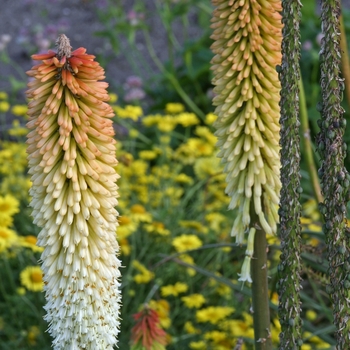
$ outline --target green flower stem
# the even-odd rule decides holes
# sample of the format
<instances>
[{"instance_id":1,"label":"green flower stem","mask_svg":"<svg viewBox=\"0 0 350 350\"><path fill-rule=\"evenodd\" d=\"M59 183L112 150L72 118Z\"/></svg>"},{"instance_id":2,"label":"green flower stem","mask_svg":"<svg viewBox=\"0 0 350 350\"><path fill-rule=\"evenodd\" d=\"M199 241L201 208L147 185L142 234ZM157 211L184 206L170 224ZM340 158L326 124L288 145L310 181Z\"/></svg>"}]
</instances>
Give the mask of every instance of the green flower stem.
<instances>
[{"instance_id":1,"label":"green flower stem","mask_svg":"<svg viewBox=\"0 0 350 350\"><path fill-rule=\"evenodd\" d=\"M350 177L344 166L345 148L343 144L343 138L346 123L343 115L344 111L341 106L342 92L344 85L343 80L340 76L341 49L340 44L340 0L333 1L323 1L321 12L322 27L324 36L321 47L321 90L322 94L321 115L321 130L318 136L318 147L321 158L321 166L319 170L324 198L324 203L320 206L320 210L324 216L325 222L324 229L328 251L329 271L329 278L330 282L327 286L333 308L334 324L336 328L335 337L337 344L337 350L350 349L350 287L349 276L350 268L349 239L345 233L346 204L349 198L349 189Z\"/></svg>"},{"instance_id":2,"label":"green flower stem","mask_svg":"<svg viewBox=\"0 0 350 350\"><path fill-rule=\"evenodd\" d=\"M281 328L279 350L299 349L302 344L301 330L300 273L301 228L300 221L301 206L299 199L302 189L300 185L300 147L299 128L300 124L299 117L299 90L298 81L300 77L299 59L300 55L300 32L299 27L301 15L301 3L293 0L287 0L283 2L282 20L284 25L283 29L282 50L282 65L279 70L281 83L281 117L280 121L281 127L280 138L281 152L281 179L282 185L280 197L280 228L281 250L280 263L278 267L279 275L278 287L279 299L279 313Z\"/></svg>"},{"instance_id":3,"label":"green flower stem","mask_svg":"<svg viewBox=\"0 0 350 350\"><path fill-rule=\"evenodd\" d=\"M323 196L321 190L317 169L314 158L312 144L310 138L310 132L308 116L306 104L305 94L302 79L299 79L299 86L300 96L299 94L300 102L300 116L302 137L303 147L305 159L312 185L314 194L316 199L319 203L323 201Z\"/></svg>"},{"instance_id":4,"label":"green flower stem","mask_svg":"<svg viewBox=\"0 0 350 350\"><path fill-rule=\"evenodd\" d=\"M270 313L269 304L268 285L267 262L267 243L265 231L258 226L260 225L255 225L256 230L254 242L254 254L251 260L252 293L253 316L254 324L255 350L266 350L273 349L270 333ZM253 209L251 212L253 222L260 222Z\"/></svg>"},{"instance_id":5,"label":"green flower stem","mask_svg":"<svg viewBox=\"0 0 350 350\"><path fill-rule=\"evenodd\" d=\"M162 62L158 58L153 46L148 32L145 30L143 31L148 51L152 59L160 71L162 72L172 85L178 94L193 112L203 120L205 119L205 114L201 110L192 100L183 89L181 85L175 76L170 72L166 69Z\"/></svg>"},{"instance_id":6,"label":"green flower stem","mask_svg":"<svg viewBox=\"0 0 350 350\"><path fill-rule=\"evenodd\" d=\"M341 14L340 19L340 33L341 61L341 69L344 80L345 86L345 92L348 106L350 109L350 64L348 51L346 33L343 17Z\"/></svg>"}]
</instances>

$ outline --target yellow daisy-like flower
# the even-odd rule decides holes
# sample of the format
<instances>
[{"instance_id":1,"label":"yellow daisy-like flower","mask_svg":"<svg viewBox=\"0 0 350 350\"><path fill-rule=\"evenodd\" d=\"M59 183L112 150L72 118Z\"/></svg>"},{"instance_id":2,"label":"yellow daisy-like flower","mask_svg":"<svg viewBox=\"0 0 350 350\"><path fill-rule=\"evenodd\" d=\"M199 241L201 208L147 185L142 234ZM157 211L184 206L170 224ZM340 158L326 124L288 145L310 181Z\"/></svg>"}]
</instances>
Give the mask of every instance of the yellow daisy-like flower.
<instances>
[{"instance_id":1,"label":"yellow daisy-like flower","mask_svg":"<svg viewBox=\"0 0 350 350\"><path fill-rule=\"evenodd\" d=\"M0 221L1 225L6 226L8 226L12 224L12 216L17 213L19 212L19 202L16 198L9 194L4 196L0 196Z\"/></svg>"},{"instance_id":2,"label":"yellow daisy-like flower","mask_svg":"<svg viewBox=\"0 0 350 350\"><path fill-rule=\"evenodd\" d=\"M4 100L8 99L8 94L6 92L2 91L0 91L0 100Z\"/></svg>"},{"instance_id":3,"label":"yellow daisy-like flower","mask_svg":"<svg viewBox=\"0 0 350 350\"><path fill-rule=\"evenodd\" d=\"M195 328L192 322L188 321L187 321L184 326L184 329L186 333L191 334L200 334L200 329Z\"/></svg>"},{"instance_id":4,"label":"yellow daisy-like flower","mask_svg":"<svg viewBox=\"0 0 350 350\"><path fill-rule=\"evenodd\" d=\"M189 255L187 254L182 254L177 258L182 261L186 263L191 265L195 265L194 259ZM186 271L189 276L194 276L196 274L196 270L194 268L190 267L189 267L185 269L187 270Z\"/></svg>"},{"instance_id":5,"label":"yellow daisy-like flower","mask_svg":"<svg viewBox=\"0 0 350 350\"><path fill-rule=\"evenodd\" d=\"M7 112L9 110L10 106L9 102L5 101L0 101L0 112Z\"/></svg>"},{"instance_id":6,"label":"yellow daisy-like flower","mask_svg":"<svg viewBox=\"0 0 350 350\"><path fill-rule=\"evenodd\" d=\"M43 280L43 273L40 267L38 266L27 266L20 274L20 278L21 284L29 290L29 291L40 292L43 290L44 283Z\"/></svg>"},{"instance_id":7,"label":"yellow daisy-like flower","mask_svg":"<svg viewBox=\"0 0 350 350\"><path fill-rule=\"evenodd\" d=\"M204 158L199 158L195 161L194 166L194 171L198 179L204 180L216 175L222 172L223 169L220 163L220 160L216 157L202 157Z\"/></svg>"},{"instance_id":8,"label":"yellow daisy-like flower","mask_svg":"<svg viewBox=\"0 0 350 350\"><path fill-rule=\"evenodd\" d=\"M204 309L199 310L196 312L196 316L197 322L203 323L205 322L209 322L213 324L217 324L220 321L224 319L235 311L235 309L231 307L213 306L211 306Z\"/></svg>"},{"instance_id":9,"label":"yellow daisy-like flower","mask_svg":"<svg viewBox=\"0 0 350 350\"><path fill-rule=\"evenodd\" d=\"M183 220L179 221L179 226L185 228L189 229L194 230L199 233L206 233L208 232L208 228L200 222L195 220Z\"/></svg>"},{"instance_id":10,"label":"yellow daisy-like flower","mask_svg":"<svg viewBox=\"0 0 350 350\"><path fill-rule=\"evenodd\" d=\"M189 250L195 249L201 247L203 244L201 240L195 235L188 235L184 234L180 236L173 239L172 245L173 245L177 252L183 252Z\"/></svg>"},{"instance_id":11,"label":"yellow daisy-like flower","mask_svg":"<svg viewBox=\"0 0 350 350\"><path fill-rule=\"evenodd\" d=\"M128 105L123 109L122 107L118 106L114 106L112 107L117 116L121 118L129 118L136 122L143 114L142 108L140 106L136 106Z\"/></svg>"},{"instance_id":12,"label":"yellow daisy-like flower","mask_svg":"<svg viewBox=\"0 0 350 350\"><path fill-rule=\"evenodd\" d=\"M12 127L13 128L9 129L9 135L17 137L24 136L28 133L28 129L24 127L21 126L19 121L18 120L14 120L12 123Z\"/></svg>"},{"instance_id":13,"label":"yellow daisy-like flower","mask_svg":"<svg viewBox=\"0 0 350 350\"><path fill-rule=\"evenodd\" d=\"M129 215L131 219L132 220L136 222L151 222L152 220L152 215L146 211L145 207L143 205L139 204L135 204L130 207L130 215Z\"/></svg>"},{"instance_id":14,"label":"yellow daisy-like flower","mask_svg":"<svg viewBox=\"0 0 350 350\"><path fill-rule=\"evenodd\" d=\"M180 103L167 103L165 107L165 112L171 114L175 114L183 112L185 109L184 105Z\"/></svg>"},{"instance_id":15,"label":"yellow daisy-like flower","mask_svg":"<svg viewBox=\"0 0 350 350\"><path fill-rule=\"evenodd\" d=\"M23 247L28 248L29 248L34 252L41 252L45 249L42 247L37 246L37 237L36 237L32 235L28 235L26 236L19 236L18 239L18 244Z\"/></svg>"},{"instance_id":16,"label":"yellow daisy-like flower","mask_svg":"<svg viewBox=\"0 0 350 350\"><path fill-rule=\"evenodd\" d=\"M189 349L198 350L206 350L208 347L207 343L204 341L199 341L195 342L190 342L189 347L191 348Z\"/></svg>"},{"instance_id":17,"label":"yellow daisy-like flower","mask_svg":"<svg viewBox=\"0 0 350 350\"><path fill-rule=\"evenodd\" d=\"M158 157L159 155L159 153L157 151L153 150L144 150L139 152L139 158L146 160L152 160Z\"/></svg>"},{"instance_id":18,"label":"yellow daisy-like flower","mask_svg":"<svg viewBox=\"0 0 350 350\"><path fill-rule=\"evenodd\" d=\"M4 226L0 226L0 253L11 247L17 243L18 239L16 232Z\"/></svg>"},{"instance_id":19,"label":"yellow daisy-like flower","mask_svg":"<svg viewBox=\"0 0 350 350\"><path fill-rule=\"evenodd\" d=\"M217 115L214 114L214 113L210 113L206 115L205 119L205 123L208 125L212 125L217 119Z\"/></svg>"},{"instance_id":20,"label":"yellow daisy-like flower","mask_svg":"<svg viewBox=\"0 0 350 350\"><path fill-rule=\"evenodd\" d=\"M183 127L187 127L195 125L198 125L200 121L199 120L197 116L193 113L182 113L178 115L175 118L176 123L183 126Z\"/></svg>"},{"instance_id":21,"label":"yellow daisy-like flower","mask_svg":"<svg viewBox=\"0 0 350 350\"><path fill-rule=\"evenodd\" d=\"M28 108L27 105L14 105L11 109L11 111L14 115L19 116L26 116Z\"/></svg>"},{"instance_id":22,"label":"yellow daisy-like flower","mask_svg":"<svg viewBox=\"0 0 350 350\"><path fill-rule=\"evenodd\" d=\"M155 221L149 224L145 224L144 227L147 232L155 234L162 236L169 236L170 234L170 230L166 229L164 224L161 222Z\"/></svg>"},{"instance_id":23,"label":"yellow daisy-like flower","mask_svg":"<svg viewBox=\"0 0 350 350\"><path fill-rule=\"evenodd\" d=\"M193 178L183 173L181 173L177 175L174 179L176 182L184 184L192 184L194 182Z\"/></svg>"},{"instance_id":24,"label":"yellow daisy-like flower","mask_svg":"<svg viewBox=\"0 0 350 350\"><path fill-rule=\"evenodd\" d=\"M123 215L118 217L118 222L119 224L117 232L117 239L120 240L124 239L128 237L137 230L138 224L138 222L134 221L128 216Z\"/></svg>"},{"instance_id":25,"label":"yellow daisy-like flower","mask_svg":"<svg viewBox=\"0 0 350 350\"><path fill-rule=\"evenodd\" d=\"M206 300L202 294L192 294L187 296L181 297L181 299L188 308L200 308L206 301Z\"/></svg>"},{"instance_id":26,"label":"yellow daisy-like flower","mask_svg":"<svg viewBox=\"0 0 350 350\"><path fill-rule=\"evenodd\" d=\"M187 291L188 289L188 285L184 283L180 282L177 282L173 285L169 285L161 287L161 294L163 297L170 296L177 296L181 293L183 293Z\"/></svg>"},{"instance_id":27,"label":"yellow daisy-like flower","mask_svg":"<svg viewBox=\"0 0 350 350\"><path fill-rule=\"evenodd\" d=\"M149 270L142 264L139 261L135 260L132 263L132 265L135 269L139 271L140 273L135 275L133 278L136 283L141 284L145 284L150 282L154 277L155 276L154 273Z\"/></svg>"}]
</instances>

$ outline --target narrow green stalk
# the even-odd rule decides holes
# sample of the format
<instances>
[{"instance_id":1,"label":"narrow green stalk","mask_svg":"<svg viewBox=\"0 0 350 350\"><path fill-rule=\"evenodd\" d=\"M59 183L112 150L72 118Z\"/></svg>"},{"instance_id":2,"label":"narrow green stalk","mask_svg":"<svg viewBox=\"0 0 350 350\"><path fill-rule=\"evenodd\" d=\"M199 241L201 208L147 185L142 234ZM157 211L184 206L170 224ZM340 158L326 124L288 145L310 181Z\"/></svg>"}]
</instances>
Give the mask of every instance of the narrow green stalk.
<instances>
[{"instance_id":1,"label":"narrow green stalk","mask_svg":"<svg viewBox=\"0 0 350 350\"><path fill-rule=\"evenodd\" d=\"M323 202L323 197L321 191L317 169L314 159L313 151L311 142L310 137L310 132L308 116L306 104L305 94L302 79L300 79L298 84L300 93L299 95L300 101L300 115L302 138L303 148L305 159L313 190L316 199L318 203Z\"/></svg>"},{"instance_id":2,"label":"narrow green stalk","mask_svg":"<svg viewBox=\"0 0 350 350\"><path fill-rule=\"evenodd\" d=\"M267 245L266 234L263 229L259 228L259 225L256 225L256 230L254 242L254 255L251 261L252 291L253 316L254 324L255 350L266 350L273 349L270 333L270 315L269 304L268 285L267 262ZM254 213L252 217L254 221Z\"/></svg>"},{"instance_id":3,"label":"narrow green stalk","mask_svg":"<svg viewBox=\"0 0 350 350\"><path fill-rule=\"evenodd\" d=\"M300 124L299 117L299 92L298 81L300 77L299 59L300 55L300 32L299 27L301 15L301 5L299 1L287 0L283 2L282 21L284 25L283 29L282 50L282 64L279 70L279 74L281 82L281 117L280 121L281 127L280 138L281 152L281 178L282 186L280 196L280 227L281 249L280 263L278 267L279 275L278 287L279 299L279 313L281 328L279 350L299 349L302 344L301 329L300 274L301 227L300 220L301 207L299 199L302 190L300 184L300 149L299 128Z\"/></svg>"},{"instance_id":4,"label":"narrow green stalk","mask_svg":"<svg viewBox=\"0 0 350 350\"><path fill-rule=\"evenodd\" d=\"M205 119L205 115L200 109L192 100L188 94L184 91L176 77L172 73L167 70L163 64L159 59L156 53L152 44L151 39L148 32L145 30L143 31L146 43L147 48L150 56L160 71L162 72L172 85L178 94L193 112L203 120Z\"/></svg>"},{"instance_id":5,"label":"narrow green stalk","mask_svg":"<svg viewBox=\"0 0 350 350\"><path fill-rule=\"evenodd\" d=\"M345 233L346 204L349 198L349 189L350 177L344 166L345 148L343 144L343 138L346 123L343 117L344 110L341 106L342 92L344 85L340 73L341 48L340 43L340 0L328 1L323 0L321 12L322 27L324 36L321 49L321 89L322 93L321 114L321 130L318 136L318 147L321 158L321 166L319 170L324 198L324 203L319 207L324 217L325 222L324 229L328 251L329 271L330 282L327 286L333 308L334 323L336 328L335 337L337 344L336 350L350 350L350 283L348 279L350 268L349 239Z\"/></svg>"},{"instance_id":6,"label":"narrow green stalk","mask_svg":"<svg viewBox=\"0 0 350 350\"><path fill-rule=\"evenodd\" d=\"M348 106L350 109L350 64L348 51L346 33L343 17L341 14L340 19L340 36L341 58L341 69L344 80L345 86L345 92Z\"/></svg>"}]
</instances>

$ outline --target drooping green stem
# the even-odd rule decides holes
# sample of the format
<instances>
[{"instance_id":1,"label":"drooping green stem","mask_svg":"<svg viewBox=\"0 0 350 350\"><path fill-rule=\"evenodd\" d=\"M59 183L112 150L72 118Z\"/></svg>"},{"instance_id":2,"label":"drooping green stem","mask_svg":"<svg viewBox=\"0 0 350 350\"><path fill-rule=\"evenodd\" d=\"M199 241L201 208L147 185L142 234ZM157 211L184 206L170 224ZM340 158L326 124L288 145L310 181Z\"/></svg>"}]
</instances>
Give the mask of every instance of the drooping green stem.
<instances>
[{"instance_id":1,"label":"drooping green stem","mask_svg":"<svg viewBox=\"0 0 350 350\"><path fill-rule=\"evenodd\" d=\"M314 158L314 155L311 142L308 115L307 111L305 94L302 79L299 79L300 114L301 128L303 149L306 162L314 194L316 199L319 203L323 202L323 197L321 191L317 169Z\"/></svg>"},{"instance_id":2,"label":"drooping green stem","mask_svg":"<svg viewBox=\"0 0 350 350\"><path fill-rule=\"evenodd\" d=\"M300 124L299 117L299 90L298 81L300 77L299 59L300 55L300 32L299 27L301 15L301 5L299 1L287 0L283 2L282 20L284 25L282 44L282 65L278 68L281 84L281 116L280 121L281 127L280 138L281 152L281 178L282 186L280 196L280 228L281 250L280 263L278 267L279 275L278 285L279 301L279 313L281 328L279 350L299 349L302 343L301 332L300 281L301 283L300 270L301 229L300 220L301 207L299 199L302 190L300 184L300 147L299 128Z\"/></svg>"},{"instance_id":3,"label":"drooping green stem","mask_svg":"<svg viewBox=\"0 0 350 350\"><path fill-rule=\"evenodd\" d=\"M346 33L343 17L341 14L340 19L340 33L341 61L341 67L342 75L344 79L345 87L345 91L347 103L349 108L350 108L350 64L348 51Z\"/></svg>"},{"instance_id":4,"label":"drooping green stem","mask_svg":"<svg viewBox=\"0 0 350 350\"><path fill-rule=\"evenodd\" d=\"M273 350L270 332L270 313L269 306L268 285L267 262L267 246L266 233L256 225L256 230L254 242L254 254L251 260L252 291L253 316L254 322L255 350ZM252 218L254 223L254 218L257 219L255 213L252 213Z\"/></svg>"},{"instance_id":5,"label":"drooping green stem","mask_svg":"<svg viewBox=\"0 0 350 350\"><path fill-rule=\"evenodd\" d=\"M348 193L350 177L344 166L345 148L343 144L343 137L346 123L343 117L344 110L341 106L343 82L340 76L340 62L341 58L339 17L340 13L340 0L328 1L322 1L321 18L324 37L322 41L321 52L321 90L322 94L321 115L321 130L318 136L318 147L321 157L321 166L320 171L324 202L319 208L324 215L325 224L324 229L328 251L329 271L329 278L330 282L327 288L332 303L334 322L336 329L335 336L337 343L337 349L341 350L350 349L350 284L348 278L350 269L349 260L349 239L345 233L345 227L346 205L349 197Z\"/></svg>"}]
</instances>

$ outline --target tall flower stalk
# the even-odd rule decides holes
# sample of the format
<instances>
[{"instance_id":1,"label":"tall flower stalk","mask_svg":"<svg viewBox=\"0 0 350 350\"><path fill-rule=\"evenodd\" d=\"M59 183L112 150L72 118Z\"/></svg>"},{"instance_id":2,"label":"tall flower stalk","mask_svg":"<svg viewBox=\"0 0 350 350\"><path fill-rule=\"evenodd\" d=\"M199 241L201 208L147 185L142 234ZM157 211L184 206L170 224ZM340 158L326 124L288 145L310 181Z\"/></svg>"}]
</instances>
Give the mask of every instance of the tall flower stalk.
<instances>
[{"instance_id":1,"label":"tall flower stalk","mask_svg":"<svg viewBox=\"0 0 350 350\"><path fill-rule=\"evenodd\" d=\"M220 150L219 155L225 165L226 179L227 183L226 192L231 198L229 209L236 209L236 215L231 233L239 244L245 243L245 234L251 228L258 227L254 240L259 240L258 251L254 251L252 268L257 270L257 274L266 268L266 234L276 234L278 219L277 209L279 202L280 181L279 136L279 115L280 85L275 67L281 63L281 42L282 38L281 1L247 0L236 1L232 0L212 0L215 7L212 20L213 38L212 50L215 55L212 61L214 91L216 95L212 102L217 106L215 113L219 116L215 124ZM271 343L268 334L269 324L256 325L259 321L255 319L255 338L257 348L271 348ZM267 294L267 290L263 293L253 293L256 297L261 296L259 301L253 299L253 305L265 305L265 314L269 312ZM240 280L250 281L250 271L242 271ZM253 281L253 290L262 286ZM246 257L244 267L248 266ZM263 288L268 288L265 282Z\"/></svg>"},{"instance_id":2,"label":"tall flower stalk","mask_svg":"<svg viewBox=\"0 0 350 350\"><path fill-rule=\"evenodd\" d=\"M112 349L116 343L119 330L120 284L118 280L120 263L117 257L118 245L116 240L117 218L117 175L114 168L116 166L114 133L111 118L113 114L111 107L106 102L109 98L106 90L108 83L98 81L104 79L104 70L83 47L72 52L68 38L61 34L57 41L57 52L50 51L46 54L33 55L32 59L42 61L26 73L32 78L28 85L27 95L30 100L28 109L29 119L28 150L29 170L32 182L31 191L34 223L42 228L38 237L38 245L45 248L41 257L47 303L45 319L49 322L49 333L53 336L53 349Z\"/></svg>"},{"instance_id":3,"label":"tall flower stalk","mask_svg":"<svg viewBox=\"0 0 350 350\"><path fill-rule=\"evenodd\" d=\"M300 254L301 246L301 230L300 219L301 207L299 199L301 191L300 176L299 99L299 90L300 70L299 66L300 52L300 31L299 27L301 15L301 3L294 0L285 0L283 4L283 10L282 14L283 20L282 63L279 69L281 84L281 133L281 179L282 185L280 207L279 212L280 216L281 260L278 267L279 275L278 287L279 297L279 313L281 328L279 350L298 349L302 344L300 306L301 258Z\"/></svg>"},{"instance_id":4,"label":"tall flower stalk","mask_svg":"<svg viewBox=\"0 0 350 350\"><path fill-rule=\"evenodd\" d=\"M345 231L346 205L349 198L349 187L350 177L344 166L345 148L343 138L346 122L343 116L344 111L341 106L342 92L345 84L340 76L340 60L341 56L339 18L341 13L339 0L334 1L322 1L321 17L322 23L323 37L321 47L321 90L322 94L321 113L321 130L318 136L318 149L321 156L321 166L320 170L322 189L325 201L320 206L320 210L324 215L326 240L328 248L329 272L330 282L327 287L333 307L334 322L336 330L337 349L350 349L350 319L349 276L350 268L349 239Z\"/></svg>"}]
</instances>

